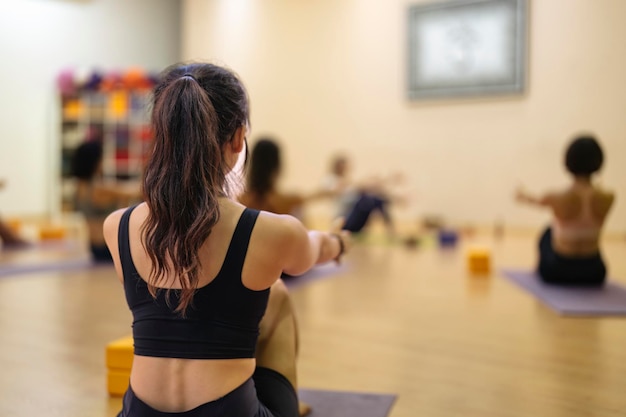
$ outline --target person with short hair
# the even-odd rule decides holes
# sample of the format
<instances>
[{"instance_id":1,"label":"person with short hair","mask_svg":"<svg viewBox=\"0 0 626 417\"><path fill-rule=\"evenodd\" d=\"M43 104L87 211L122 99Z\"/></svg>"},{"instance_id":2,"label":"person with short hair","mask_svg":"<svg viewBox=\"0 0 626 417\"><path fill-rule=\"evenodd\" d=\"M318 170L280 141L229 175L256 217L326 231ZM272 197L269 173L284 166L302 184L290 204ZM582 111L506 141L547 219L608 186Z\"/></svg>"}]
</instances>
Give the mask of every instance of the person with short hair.
<instances>
[{"instance_id":1,"label":"person with short hair","mask_svg":"<svg viewBox=\"0 0 626 417\"><path fill-rule=\"evenodd\" d=\"M601 286L606 278L606 266L600 251L600 239L603 226L615 199L614 193L602 188L593 181L593 177L603 166L604 156L601 146L593 136L586 135L575 138L569 145L565 154L564 165L573 178L571 184L562 190L547 193L540 197L535 197L519 188L515 197L520 202L550 209L553 215L552 223L541 236L539 243L539 258L538 273L545 283L564 285Z\"/></svg>"}]
</instances>

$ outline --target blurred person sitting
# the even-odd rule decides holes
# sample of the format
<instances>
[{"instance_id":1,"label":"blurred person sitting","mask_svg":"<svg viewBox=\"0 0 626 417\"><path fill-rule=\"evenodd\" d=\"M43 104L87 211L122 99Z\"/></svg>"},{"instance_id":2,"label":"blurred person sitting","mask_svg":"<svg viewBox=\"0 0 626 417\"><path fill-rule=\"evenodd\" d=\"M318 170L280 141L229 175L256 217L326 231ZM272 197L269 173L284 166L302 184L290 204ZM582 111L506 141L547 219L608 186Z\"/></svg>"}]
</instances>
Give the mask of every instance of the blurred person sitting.
<instances>
[{"instance_id":1,"label":"blurred person sitting","mask_svg":"<svg viewBox=\"0 0 626 417\"><path fill-rule=\"evenodd\" d=\"M91 140L83 143L75 150L72 161L72 173L77 180L76 191L74 199L75 209L83 214L87 225L90 250L93 260L97 262L112 262L112 256L105 243L102 229L105 218L112 212L119 208L129 205L130 201L140 197L139 185L123 186L119 184L105 182L103 178L102 164L103 150L102 143L97 140Z\"/></svg>"},{"instance_id":2,"label":"blurred person sitting","mask_svg":"<svg viewBox=\"0 0 626 417\"><path fill-rule=\"evenodd\" d=\"M396 174L386 178L374 177L361 181L354 181L350 175L350 165L348 157L344 155L338 155L332 158L329 175L324 179L323 188L336 198L337 211L336 215L345 218L343 229L355 233L362 232L368 223L372 214L378 213L382 218L391 237L395 236L394 226L389 210L389 205L393 201L402 199L392 195L391 186L401 181L401 174Z\"/></svg>"},{"instance_id":3,"label":"blurred person sitting","mask_svg":"<svg viewBox=\"0 0 626 417\"><path fill-rule=\"evenodd\" d=\"M250 159L250 164L246 180L246 189L239 197L239 202L250 208L271 212L277 214L289 214L301 219L304 204L309 201L331 195L327 192L322 191L309 194L286 193L278 190L278 184L281 173L282 164L280 148L274 139L265 137L257 141L253 147Z\"/></svg>"},{"instance_id":4,"label":"blurred person sitting","mask_svg":"<svg viewBox=\"0 0 626 417\"><path fill-rule=\"evenodd\" d=\"M572 182L562 190L547 193L540 197L533 196L521 189L517 191L516 197L519 202L547 208L552 212L553 218L551 226L547 227L539 240L539 259L538 272L543 281L550 284L567 285L598 286L604 283L606 276L606 267L600 251L600 239L603 226L615 199L614 193L603 189L595 183L592 178L602 167L604 159L603 151L593 136L582 136L572 140L565 153L565 165L572 178Z\"/></svg>"}]
</instances>

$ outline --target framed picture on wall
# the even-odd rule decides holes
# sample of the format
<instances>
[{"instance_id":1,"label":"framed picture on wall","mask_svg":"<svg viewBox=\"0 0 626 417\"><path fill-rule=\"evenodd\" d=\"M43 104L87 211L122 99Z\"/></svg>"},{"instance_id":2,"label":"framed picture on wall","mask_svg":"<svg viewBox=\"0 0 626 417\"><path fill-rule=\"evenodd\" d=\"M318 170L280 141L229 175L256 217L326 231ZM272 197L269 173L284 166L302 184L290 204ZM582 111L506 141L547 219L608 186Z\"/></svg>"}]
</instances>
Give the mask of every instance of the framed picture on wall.
<instances>
[{"instance_id":1,"label":"framed picture on wall","mask_svg":"<svg viewBox=\"0 0 626 417\"><path fill-rule=\"evenodd\" d=\"M412 5L408 12L408 97L413 100L435 98L522 93L525 87L527 15L527 0L466 0Z\"/></svg>"}]
</instances>

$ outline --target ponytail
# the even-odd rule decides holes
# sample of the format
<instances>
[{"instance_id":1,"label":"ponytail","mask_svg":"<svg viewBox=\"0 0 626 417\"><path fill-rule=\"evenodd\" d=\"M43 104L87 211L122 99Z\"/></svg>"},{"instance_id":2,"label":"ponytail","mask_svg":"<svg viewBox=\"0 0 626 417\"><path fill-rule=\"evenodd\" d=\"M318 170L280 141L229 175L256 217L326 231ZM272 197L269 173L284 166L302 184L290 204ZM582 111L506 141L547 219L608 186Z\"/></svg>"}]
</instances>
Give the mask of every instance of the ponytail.
<instances>
[{"instance_id":1,"label":"ponytail","mask_svg":"<svg viewBox=\"0 0 626 417\"><path fill-rule=\"evenodd\" d=\"M200 261L199 252L220 216L218 201L224 185L226 173L219 137L218 116L208 93L191 74L178 75L161 88L156 90L152 119L155 140L153 154L146 166L143 184L144 197L150 211L142 229L143 243L154 268L147 280L150 293L155 298L160 284L172 273L179 278L181 288L176 311L184 315L186 308L190 305L199 280ZM168 288L166 300L170 300Z\"/></svg>"}]
</instances>

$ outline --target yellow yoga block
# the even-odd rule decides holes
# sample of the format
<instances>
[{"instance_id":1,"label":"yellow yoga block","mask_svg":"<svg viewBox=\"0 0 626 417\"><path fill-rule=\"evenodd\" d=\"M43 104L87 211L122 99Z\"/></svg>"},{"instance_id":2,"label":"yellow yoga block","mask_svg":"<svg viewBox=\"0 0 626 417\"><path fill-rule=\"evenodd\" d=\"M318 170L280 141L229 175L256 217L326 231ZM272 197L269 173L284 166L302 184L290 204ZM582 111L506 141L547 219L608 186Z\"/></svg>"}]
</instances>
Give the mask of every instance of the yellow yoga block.
<instances>
[{"instance_id":1,"label":"yellow yoga block","mask_svg":"<svg viewBox=\"0 0 626 417\"><path fill-rule=\"evenodd\" d=\"M108 393L112 396L123 396L127 389L129 385L130 374L130 370L108 369L107 372L107 385Z\"/></svg>"},{"instance_id":2,"label":"yellow yoga block","mask_svg":"<svg viewBox=\"0 0 626 417\"><path fill-rule=\"evenodd\" d=\"M467 256L467 266L470 273L477 274L486 274L490 273L491 269L491 254L489 250L482 248L473 248L468 251Z\"/></svg>"},{"instance_id":3,"label":"yellow yoga block","mask_svg":"<svg viewBox=\"0 0 626 417\"><path fill-rule=\"evenodd\" d=\"M106 349L106 364L107 368L112 369L131 370L133 359L133 340L132 336L128 336L113 341L107 344Z\"/></svg>"},{"instance_id":4,"label":"yellow yoga block","mask_svg":"<svg viewBox=\"0 0 626 417\"><path fill-rule=\"evenodd\" d=\"M60 240L65 238L66 234L66 230L63 226L49 225L45 225L40 228L39 233L39 238L42 240Z\"/></svg>"},{"instance_id":5,"label":"yellow yoga block","mask_svg":"<svg viewBox=\"0 0 626 417\"><path fill-rule=\"evenodd\" d=\"M133 340L132 336L128 336L113 341L107 344L105 351L107 371L107 387L108 391L111 396L122 396L125 392L129 384L130 372L133 360Z\"/></svg>"}]
</instances>

